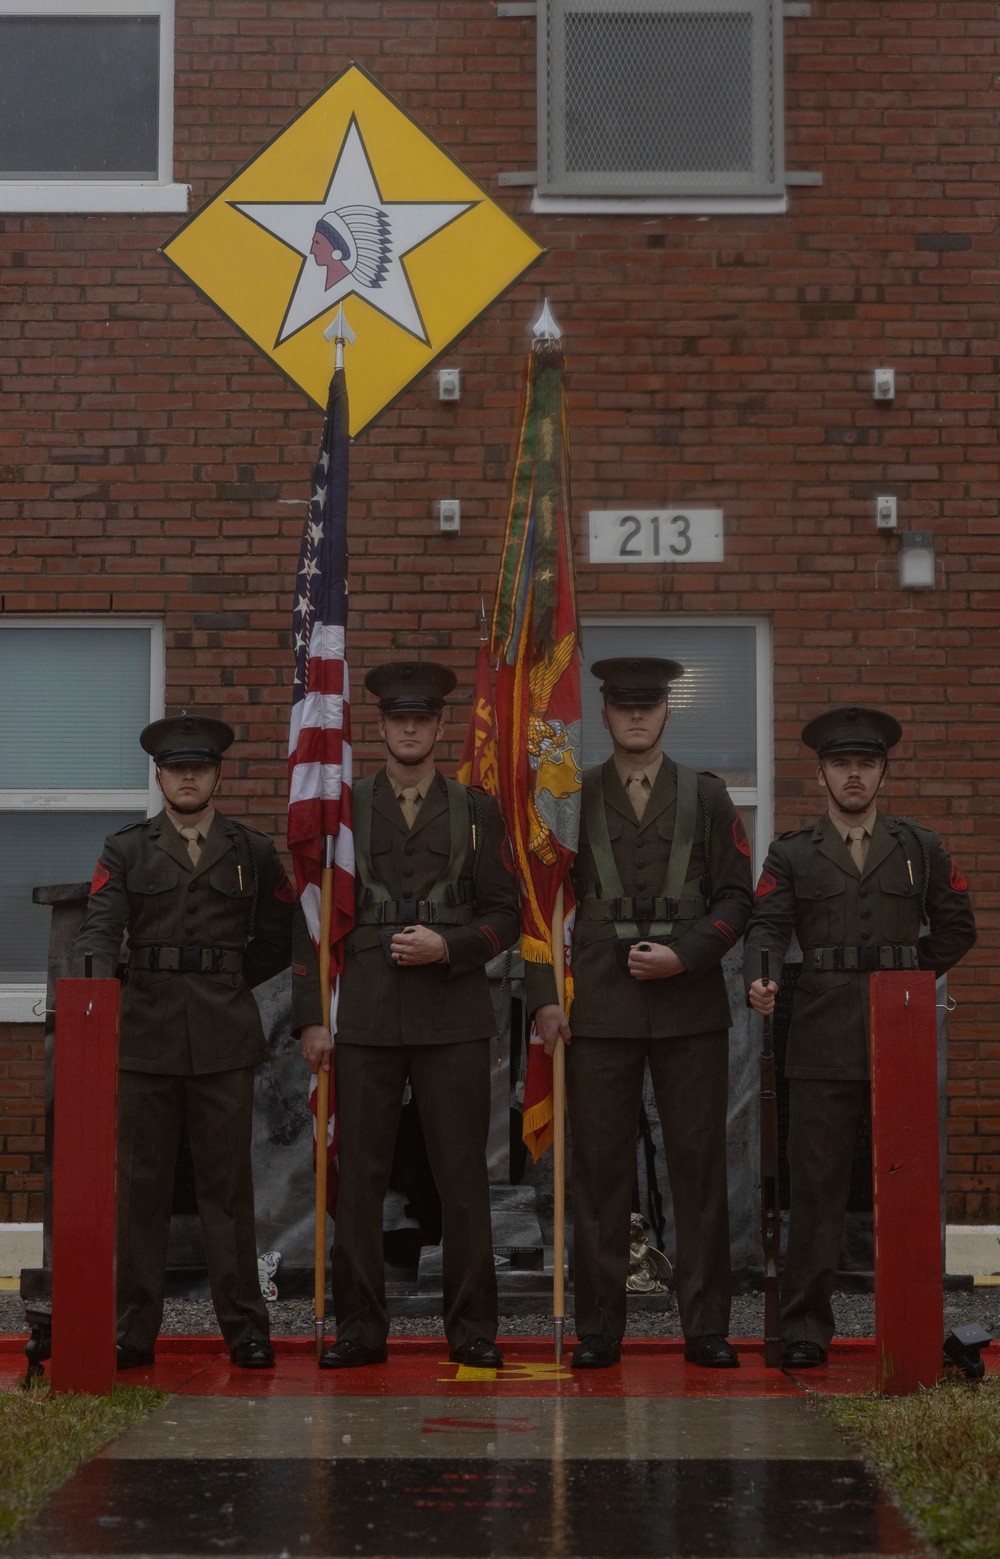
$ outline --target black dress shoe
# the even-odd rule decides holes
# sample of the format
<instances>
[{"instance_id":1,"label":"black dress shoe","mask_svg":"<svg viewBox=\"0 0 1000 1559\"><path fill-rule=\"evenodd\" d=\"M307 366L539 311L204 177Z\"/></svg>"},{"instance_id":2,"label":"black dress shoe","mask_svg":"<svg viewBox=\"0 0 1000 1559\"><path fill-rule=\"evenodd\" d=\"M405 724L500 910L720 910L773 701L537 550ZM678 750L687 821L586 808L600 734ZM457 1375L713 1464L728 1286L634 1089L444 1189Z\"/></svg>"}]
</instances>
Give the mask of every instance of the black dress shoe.
<instances>
[{"instance_id":1,"label":"black dress shoe","mask_svg":"<svg viewBox=\"0 0 1000 1559\"><path fill-rule=\"evenodd\" d=\"M571 1367L578 1369L592 1369L610 1367L620 1362L621 1345L619 1340L603 1334L587 1334L581 1338L571 1357Z\"/></svg>"},{"instance_id":2,"label":"black dress shoe","mask_svg":"<svg viewBox=\"0 0 1000 1559\"><path fill-rule=\"evenodd\" d=\"M230 1350L230 1357L233 1365L246 1369L266 1369L275 1367L275 1353L269 1341L265 1339L251 1339Z\"/></svg>"},{"instance_id":3,"label":"black dress shoe","mask_svg":"<svg viewBox=\"0 0 1000 1559\"><path fill-rule=\"evenodd\" d=\"M684 1359L703 1368L739 1368L739 1359L736 1352L725 1338L719 1334L705 1334L700 1336L690 1337L685 1340Z\"/></svg>"},{"instance_id":4,"label":"black dress shoe","mask_svg":"<svg viewBox=\"0 0 1000 1559\"><path fill-rule=\"evenodd\" d=\"M792 1340L784 1344L781 1359L781 1368L789 1370L794 1370L824 1366L827 1362L827 1350L817 1343L809 1340Z\"/></svg>"},{"instance_id":5,"label":"black dress shoe","mask_svg":"<svg viewBox=\"0 0 1000 1559\"><path fill-rule=\"evenodd\" d=\"M480 1337L462 1345L449 1353L450 1360L469 1367L488 1368L499 1368L503 1366L503 1354L494 1341Z\"/></svg>"},{"instance_id":6,"label":"black dress shoe","mask_svg":"<svg viewBox=\"0 0 1000 1559\"><path fill-rule=\"evenodd\" d=\"M336 1342L323 1352L319 1360L319 1367L323 1369L335 1369L350 1368L385 1363L387 1359L387 1350L385 1344L378 1348L368 1348L348 1338Z\"/></svg>"},{"instance_id":7,"label":"black dress shoe","mask_svg":"<svg viewBox=\"0 0 1000 1559\"><path fill-rule=\"evenodd\" d=\"M125 1370L152 1366L155 1361L155 1355L153 1350L141 1350L119 1343L116 1347L117 1370Z\"/></svg>"}]
</instances>

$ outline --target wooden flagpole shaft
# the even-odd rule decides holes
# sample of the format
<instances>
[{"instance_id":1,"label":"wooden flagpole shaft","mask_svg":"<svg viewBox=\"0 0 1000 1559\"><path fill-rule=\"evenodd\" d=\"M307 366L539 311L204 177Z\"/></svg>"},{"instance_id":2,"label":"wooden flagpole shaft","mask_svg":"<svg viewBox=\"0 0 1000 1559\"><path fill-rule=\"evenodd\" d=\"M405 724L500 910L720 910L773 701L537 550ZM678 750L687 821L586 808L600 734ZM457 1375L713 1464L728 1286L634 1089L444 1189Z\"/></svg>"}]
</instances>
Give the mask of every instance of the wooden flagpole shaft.
<instances>
[{"instance_id":1,"label":"wooden flagpole shaft","mask_svg":"<svg viewBox=\"0 0 1000 1559\"><path fill-rule=\"evenodd\" d=\"M553 1257L553 1304L555 1359L557 1364L561 1364L565 1309L564 1275L565 1268L565 1044L561 1037L557 1040L552 1059L553 1063L552 1104L553 1108L553 1170L554 1188ZM554 971L559 1005L565 1013L565 978L563 914L564 895L561 883L556 897L551 927Z\"/></svg>"},{"instance_id":2,"label":"wooden flagpole shaft","mask_svg":"<svg viewBox=\"0 0 1000 1559\"><path fill-rule=\"evenodd\" d=\"M329 1112L329 1071L321 1068L317 1075L316 1130L314 1297L314 1313L316 1356L318 1361L324 1349L326 1272L327 1171L327 1143ZM331 1021L330 934L332 915L334 869L332 865L323 866L321 882L321 924L318 954L323 1024L329 1030Z\"/></svg>"}]
</instances>

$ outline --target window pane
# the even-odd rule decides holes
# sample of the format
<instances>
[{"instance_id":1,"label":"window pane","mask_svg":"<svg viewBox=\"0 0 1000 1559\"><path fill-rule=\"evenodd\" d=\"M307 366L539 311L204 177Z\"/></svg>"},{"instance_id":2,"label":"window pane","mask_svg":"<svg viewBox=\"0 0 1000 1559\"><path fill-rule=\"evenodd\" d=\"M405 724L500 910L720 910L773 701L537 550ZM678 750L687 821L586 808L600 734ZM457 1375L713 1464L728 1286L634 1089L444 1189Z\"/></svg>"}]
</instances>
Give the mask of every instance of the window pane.
<instances>
[{"instance_id":1,"label":"window pane","mask_svg":"<svg viewBox=\"0 0 1000 1559\"><path fill-rule=\"evenodd\" d=\"M753 163L753 15L747 12L685 14L648 11L624 15L610 11L588 14L570 13L565 20L565 164L567 172L752 172Z\"/></svg>"},{"instance_id":2,"label":"window pane","mask_svg":"<svg viewBox=\"0 0 1000 1559\"><path fill-rule=\"evenodd\" d=\"M48 17L0 17L0 174L5 176L158 178L159 60L159 19L155 17Z\"/></svg>"},{"instance_id":3,"label":"window pane","mask_svg":"<svg viewBox=\"0 0 1000 1559\"><path fill-rule=\"evenodd\" d=\"M148 760L138 744L139 732L149 722L150 634L146 629L13 627L0 629L0 789L45 789L66 788L145 789L148 783Z\"/></svg>"},{"instance_id":4,"label":"window pane","mask_svg":"<svg viewBox=\"0 0 1000 1559\"><path fill-rule=\"evenodd\" d=\"M754 626L634 625L583 625L584 665L581 672L584 764L600 762L610 755L611 743L601 721L602 705L599 681L588 673L591 663L610 656L655 656L673 659L685 666L685 675L670 687L670 724L664 744L672 757L686 765L715 772L733 786L752 786L757 784L756 633Z\"/></svg>"},{"instance_id":5,"label":"window pane","mask_svg":"<svg viewBox=\"0 0 1000 1559\"><path fill-rule=\"evenodd\" d=\"M144 813L48 812L44 814L0 813L0 977L9 980L45 980L51 908L32 904L32 888L90 880L106 834L143 817Z\"/></svg>"}]
</instances>

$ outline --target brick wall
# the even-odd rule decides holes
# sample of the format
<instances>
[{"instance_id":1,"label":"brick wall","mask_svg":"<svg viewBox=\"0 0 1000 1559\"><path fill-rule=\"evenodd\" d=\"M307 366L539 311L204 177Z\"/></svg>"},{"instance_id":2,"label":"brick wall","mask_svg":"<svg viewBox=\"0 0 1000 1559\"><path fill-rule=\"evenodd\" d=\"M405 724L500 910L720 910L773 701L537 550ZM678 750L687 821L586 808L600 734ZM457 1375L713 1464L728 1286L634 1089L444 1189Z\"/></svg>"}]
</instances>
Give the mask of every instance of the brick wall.
<instances>
[{"instance_id":1,"label":"brick wall","mask_svg":"<svg viewBox=\"0 0 1000 1559\"><path fill-rule=\"evenodd\" d=\"M43 1214L44 1094L44 1054L41 1024L0 1024L0 1222L41 1222Z\"/></svg>"},{"instance_id":2,"label":"brick wall","mask_svg":"<svg viewBox=\"0 0 1000 1559\"><path fill-rule=\"evenodd\" d=\"M409 4L178 0L176 170L198 205L354 58L548 246L546 258L446 355L464 371L461 403L443 406L428 375L358 440L353 451L351 640L355 680L380 657L418 650L450 660L471 688L479 594L492 597L528 328L545 293L566 333L582 611L768 614L773 625L777 829L818 811L814 782L797 737L802 721L830 701L859 698L892 707L907 728L892 777L892 806L942 829L972 884L981 942L950 982L960 1005L950 1021L950 1217L1000 1222L1000 1061L997 956L998 554L996 23L992 5L905 0L882 6L814 0L812 17L786 21L786 165L823 172L823 187L793 189L785 217L532 217L528 191L499 189L499 171L535 167L534 21L499 20L492 0L414 0ZM227 782L228 805L279 831L290 658L287 617L302 508L319 428L319 414L156 254L178 224L176 217L5 217L0 244L10 324L0 424L2 611L151 613L166 619L168 707L194 702L222 710L239 732ZM645 501L724 507L728 550L723 565L654 570L595 569L585 559L585 511ZM939 588L917 596L898 589L895 540L874 530L874 494L897 494L901 528L934 530ZM438 533L431 504L453 494L463 500L461 536ZM871 369L896 368L896 402L872 402ZM376 757L370 711L357 711L360 765Z\"/></svg>"}]
</instances>

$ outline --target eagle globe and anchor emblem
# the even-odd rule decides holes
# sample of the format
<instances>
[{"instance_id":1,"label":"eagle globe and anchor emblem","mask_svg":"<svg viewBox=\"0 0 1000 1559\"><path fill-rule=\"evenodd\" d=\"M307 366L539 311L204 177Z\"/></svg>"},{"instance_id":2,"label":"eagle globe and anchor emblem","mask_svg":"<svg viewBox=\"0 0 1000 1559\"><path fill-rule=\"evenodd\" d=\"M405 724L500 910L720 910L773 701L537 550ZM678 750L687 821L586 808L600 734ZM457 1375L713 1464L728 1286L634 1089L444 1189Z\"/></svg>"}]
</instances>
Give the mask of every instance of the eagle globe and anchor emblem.
<instances>
[{"instance_id":1,"label":"eagle globe and anchor emblem","mask_svg":"<svg viewBox=\"0 0 1000 1559\"><path fill-rule=\"evenodd\" d=\"M563 675L576 651L576 636L570 632L557 644L553 655L532 667L529 679L529 707L527 753L529 767L538 775L534 792L529 792L530 848L543 864L550 866L556 864L557 854L552 843L552 836L565 848L575 850L578 825L579 794L582 776L578 755L582 744L582 722L547 718L549 700L553 689Z\"/></svg>"}]
</instances>

